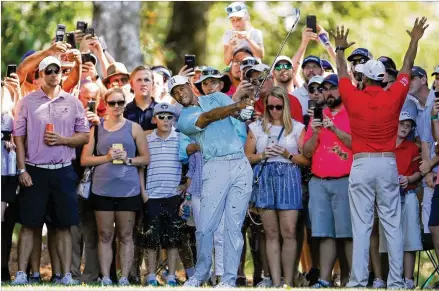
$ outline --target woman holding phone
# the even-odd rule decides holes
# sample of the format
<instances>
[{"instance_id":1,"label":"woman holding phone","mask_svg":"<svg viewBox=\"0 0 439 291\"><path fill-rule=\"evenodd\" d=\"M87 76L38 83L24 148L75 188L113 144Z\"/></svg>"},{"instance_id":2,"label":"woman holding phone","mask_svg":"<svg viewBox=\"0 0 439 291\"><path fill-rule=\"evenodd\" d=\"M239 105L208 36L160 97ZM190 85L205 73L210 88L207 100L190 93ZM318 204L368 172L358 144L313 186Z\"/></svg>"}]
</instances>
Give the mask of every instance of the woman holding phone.
<instances>
[{"instance_id":1,"label":"woman holding phone","mask_svg":"<svg viewBox=\"0 0 439 291\"><path fill-rule=\"evenodd\" d=\"M302 209L301 173L298 165L308 165L308 160L301 154L305 132L303 124L291 118L289 101L287 93L281 87L273 87L265 101L265 108L262 120L250 123L245 152L251 164L255 164L254 171L253 199L256 207L260 209L262 221L266 238L266 250L270 255L268 261L274 287L281 286L281 274L283 270L285 284L292 287L294 275L294 263L296 259L296 227L298 215L298 210ZM283 242L281 250L279 234L282 236Z\"/></svg>"},{"instance_id":2,"label":"woman holding phone","mask_svg":"<svg viewBox=\"0 0 439 291\"><path fill-rule=\"evenodd\" d=\"M123 118L124 107L126 100L126 92L119 88L112 88L105 94L104 99L106 105L107 119L99 125L92 128L89 142L84 148L81 158L81 165L94 167L90 199L95 212L99 236L98 251L103 285L111 285L110 268L112 261L112 244L114 233L114 224L116 226L120 249L122 275L118 284L124 286L129 285L128 277L134 257L133 230L135 218L135 211L139 210L143 204L142 195L145 195L145 185L143 169L149 162L149 153L145 135L140 125ZM97 136L97 143L94 141Z\"/></svg>"}]
</instances>

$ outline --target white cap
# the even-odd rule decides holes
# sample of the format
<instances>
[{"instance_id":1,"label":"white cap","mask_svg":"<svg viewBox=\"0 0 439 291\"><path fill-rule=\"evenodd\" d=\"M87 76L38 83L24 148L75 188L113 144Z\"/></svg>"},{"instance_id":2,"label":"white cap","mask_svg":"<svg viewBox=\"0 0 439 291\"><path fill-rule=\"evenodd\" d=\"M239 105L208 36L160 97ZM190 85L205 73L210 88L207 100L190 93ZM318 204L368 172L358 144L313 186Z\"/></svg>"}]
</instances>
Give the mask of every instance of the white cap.
<instances>
[{"instance_id":1,"label":"white cap","mask_svg":"<svg viewBox=\"0 0 439 291\"><path fill-rule=\"evenodd\" d=\"M189 79L183 76L179 75L174 75L168 82L168 92L172 92L172 89L176 86L181 85L185 85L183 84L189 83Z\"/></svg>"},{"instance_id":2,"label":"white cap","mask_svg":"<svg viewBox=\"0 0 439 291\"><path fill-rule=\"evenodd\" d=\"M400 114L399 119L399 121L402 121L409 120L413 122L414 126L416 126L416 123L415 118L412 117L408 112L404 111L403 110Z\"/></svg>"},{"instance_id":3,"label":"white cap","mask_svg":"<svg viewBox=\"0 0 439 291\"><path fill-rule=\"evenodd\" d=\"M229 18L234 17L244 17L247 12L247 8L245 4L242 2L233 2L233 3L229 5L226 9Z\"/></svg>"},{"instance_id":4,"label":"white cap","mask_svg":"<svg viewBox=\"0 0 439 291\"><path fill-rule=\"evenodd\" d=\"M292 66L293 62L288 56L279 56L276 60L274 65L275 65L279 62L282 61L286 61L290 63Z\"/></svg>"},{"instance_id":5,"label":"white cap","mask_svg":"<svg viewBox=\"0 0 439 291\"><path fill-rule=\"evenodd\" d=\"M44 58L40 63L38 69L39 67L39 71L41 71L45 70L48 66L52 64L56 64L57 66L61 68L61 63L59 59L52 56L51 56Z\"/></svg>"},{"instance_id":6,"label":"white cap","mask_svg":"<svg viewBox=\"0 0 439 291\"><path fill-rule=\"evenodd\" d=\"M170 113L175 116L176 115L176 111L174 106L172 104L166 103L159 103L154 106L153 116L154 114L154 116L161 113Z\"/></svg>"},{"instance_id":7,"label":"white cap","mask_svg":"<svg viewBox=\"0 0 439 291\"><path fill-rule=\"evenodd\" d=\"M309 80L308 85L308 86L314 83L316 83L320 85L321 84L322 84L325 78L325 77L318 75L313 77Z\"/></svg>"},{"instance_id":8,"label":"white cap","mask_svg":"<svg viewBox=\"0 0 439 291\"><path fill-rule=\"evenodd\" d=\"M436 70L432 73L431 77L432 76L439 74L439 64L435 69Z\"/></svg>"},{"instance_id":9,"label":"white cap","mask_svg":"<svg viewBox=\"0 0 439 291\"><path fill-rule=\"evenodd\" d=\"M382 62L375 60L370 60L363 64L359 64L355 67L355 71L362 73L367 77L370 79L378 81L382 81L386 72L386 69Z\"/></svg>"}]
</instances>

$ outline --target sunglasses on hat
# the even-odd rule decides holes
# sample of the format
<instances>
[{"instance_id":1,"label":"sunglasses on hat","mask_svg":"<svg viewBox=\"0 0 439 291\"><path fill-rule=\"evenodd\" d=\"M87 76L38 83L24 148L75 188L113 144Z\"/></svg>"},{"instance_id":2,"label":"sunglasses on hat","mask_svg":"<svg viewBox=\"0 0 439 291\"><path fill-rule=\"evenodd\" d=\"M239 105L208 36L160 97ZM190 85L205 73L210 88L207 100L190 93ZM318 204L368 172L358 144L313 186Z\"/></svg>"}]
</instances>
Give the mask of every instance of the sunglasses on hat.
<instances>
[{"instance_id":1,"label":"sunglasses on hat","mask_svg":"<svg viewBox=\"0 0 439 291\"><path fill-rule=\"evenodd\" d=\"M201 73L201 75L205 76L214 75L220 75L220 72L217 70L203 70Z\"/></svg>"},{"instance_id":2,"label":"sunglasses on hat","mask_svg":"<svg viewBox=\"0 0 439 291\"><path fill-rule=\"evenodd\" d=\"M281 64L277 65L274 67L276 71L281 71L283 69L288 70L292 69L292 64L288 64L290 63L286 64Z\"/></svg>"},{"instance_id":3,"label":"sunglasses on hat","mask_svg":"<svg viewBox=\"0 0 439 291\"><path fill-rule=\"evenodd\" d=\"M44 71L45 75L49 75L53 74L58 75L60 72L60 68L55 68L57 69L45 69Z\"/></svg>"},{"instance_id":4,"label":"sunglasses on hat","mask_svg":"<svg viewBox=\"0 0 439 291\"><path fill-rule=\"evenodd\" d=\"M234 12L238 12L245 9L245 7L241 7L240 5L238 5L231 7L232 6L227 7L226 10L228 14L230 14Z\"/></svg>"},{"instance_id":5,"label":"sunglasses on hat","mask_svg":"<svg viewBox=\"0 0 439 291\"><path fill-rule=\"evenodd\" d=\"M241 66L253 66L259 63L254 59L246 59L248 60L244 60L241 62Z\"/></svg>"}]
</instances>

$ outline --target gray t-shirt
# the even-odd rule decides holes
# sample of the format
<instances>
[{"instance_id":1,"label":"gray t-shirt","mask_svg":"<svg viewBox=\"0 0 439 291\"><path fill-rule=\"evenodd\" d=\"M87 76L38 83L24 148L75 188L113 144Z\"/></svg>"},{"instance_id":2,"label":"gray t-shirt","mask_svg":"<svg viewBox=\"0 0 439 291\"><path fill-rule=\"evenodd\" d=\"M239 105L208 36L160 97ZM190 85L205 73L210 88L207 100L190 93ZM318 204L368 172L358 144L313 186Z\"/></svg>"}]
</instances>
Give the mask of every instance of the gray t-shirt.
<instances>
[{"instance_id":1,"label":"gray t-shirt","mask_svg":"<svg viewBox=\"0 0 439 291\"><path fill-rule=\"evenodd\" d=\"M92 192L97 195L109 197L118 197L116 198L131 197L140 194L140 181L137 167L133 166L128 166L124 164L114 164L111 162L96 166L94 170L92 182ZM106 130L101 123L97 128L98 132L97 155L106 155L113 144L122 144L124 149L127 153L128 157L136 157L136 144L132 132L133 121L126 120L124 125L118 130L111 132Z\"/></svg>"},{"instance_id":2,"label":"gray t-shirt","mask_svg":"<svg viewBox=\"0 0 439 291\"><path fill-rule=\"evenodd\" d=\"M257 45L262 47L263 45L263 39L262 32L259 30L252 27L247 31L249 38L249 39L254 40ZM228 30L224 33L223 38L223 43L224 45L228 45L234 33L234 30ZM236 44L235 50L245 47L250 49L250 45L248 41L244 39L238 39L237 46Z\"/></svg>"}]
</instances>

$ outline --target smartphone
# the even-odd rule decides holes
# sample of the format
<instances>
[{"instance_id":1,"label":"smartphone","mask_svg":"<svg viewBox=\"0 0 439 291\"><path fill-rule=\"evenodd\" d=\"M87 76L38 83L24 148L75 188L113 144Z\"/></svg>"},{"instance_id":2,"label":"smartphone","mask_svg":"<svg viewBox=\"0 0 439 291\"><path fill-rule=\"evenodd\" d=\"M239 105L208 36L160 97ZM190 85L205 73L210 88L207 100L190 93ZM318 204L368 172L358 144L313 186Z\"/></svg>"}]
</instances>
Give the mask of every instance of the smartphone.
<instances>
[{"instance_id":1,"label":"smartphone","mask_svg":"<svg viewBox=\"0 0 439 291\"><path fill-rule=\"evenodd\" d=\"M76 30L81 30L79 31L85 32L86 29L88 25L87 22L81 21L77 21L76 28Z\"/></svg>"},{"instance_id":2,"label":"smartphone","mask_svg":"<svg viewBox=\"0 0 439 291\"><path fill-rule=\"evenodd\" d=\"M76 49L76 47L75 36L73 32L70 32L66 34L67 43L71 45L72 49Z\"/></svg>"},{"instance_id":3,"label":"smartphone","mask_svg":"<svg viewBox=\"0 0 439 291\"><path fill-rule=\"evenodd\" d=\"M86 28L85 33L87 35L92 35L90 36L95 37L95 33L94 28L90 27L88 28Z\"/></svg>"},{"instance_id":4,"label":"smartphone","mask_svg":"<svg viewBox=\"0 0 439 291\"><path fill-rule=\"evenodd\" d=\"M118 149L123 150L124 148L123 149L123 144L112 144L112 148L114 149ZM113 160L113 164L123 164L123 161L121 160Z\"/></svg>"},{"instance_id":5,"label":"smartphone","mask_svg":"<svg viewBox=\"0 0 439 291\"><path fill-rule=\"evenodd\" d=\"M316 16L314 15L308 15L306 18L306 22L307 28L311 28L315 34L316 32L317 34L317 25Z\"/></svg>"},{"instance_id":6,"label":"smartphone","mask_svg":"<svg viewBox=\"0 0 439 291\"><path fill-rule=\"evenodd\" d=\"M191 55L185 54L185 64L187 67L188 68L194 68L195 66L195 55Z\"/></svg>"},{"instance_id":7,"label":"smartphone","mask_svg":"<svg viewBox=\"0 0 439 291\"><path fill-rule=\"evenodd\" d=\"M439 91L438 91L436 92L435 93L435 98L439 98Z\"/></svg>"},{"instance_id":8,"label":"smartphone","mask_svg":"<svg viewBox=\"0 0 439 291\"><path fill-rule=\"evenodd\" d=\"M96 101L88 101L88 110L95 113L96 107Z\"/></svg>"},{"instance_id":9,"label":"smartphone","mask_svg":"<svg viewBox=\"0 0 439 291\"><path fill-rule=\"evenodd\" d=\"M313 109L317 107L317 101L315 100L308 100L308 109Z\"/></svg>"},{"instance_id":10,"label":"smartphone","mask_svg":"<svg viewBox=\"0 0 439 291\"><path fill-rule=\"evenodd\" d=\"M99 36L101 37L98 37L98 39L100 43L103 50L104 51L105 51L109 48L108 47L106 43L105 38L103 36Z\"/></svg>"},{"instance_id":11,"label":"smartphone","mask_svg":"<svg viewBox=\"0 0 439 291\"><path fill-rule=\"evenodd\" d=\"M11 77L12 72L13 73L16 73L17 65L13 64L11 64L7 66L7 77Z\"/></svg>"},{"instance_id":12,"label":"smartphone","mask_svg":"<svg viewBox=\"0 0 439 291\"><path fill-rule=\"evenodd\" d=\"M323 112L321 107L315 107L314 110L314 119L318 119L322 121L323 119Z\"/></svg>"},{"instance_id":13,"label":"smartphone","mask_svg":"<svg viewBox=\"0 0 439 291\"><path fill-rule=\"evenodd\" d=\"M64 41L65 31L66 30L66 26L62 24L58 24L57 26L56 33L56 42L62 42Z\"/></svg>"},{"instance_id":14,"label":"smartphone","mask_svg":"<svg viewBox=\"0 0 439 291\"><path fill-rule=\"evenodd\" d=\"M90 53L84 53L86 54L81 54L82 63L84 64L84 63L88 62L92 62L92 58Z\"/></svg>"},{"instance_id":15,"label":"smartphone","mask_svg":"<svg viewBox=\"0 0 439 291\"><path fill-rule=\"evenodd\" d=\"M268 142L267 146L272 146L276 144L277 144L277 137L275 136L269 136L268 138Z\"/></svg>"}]
</instances>

